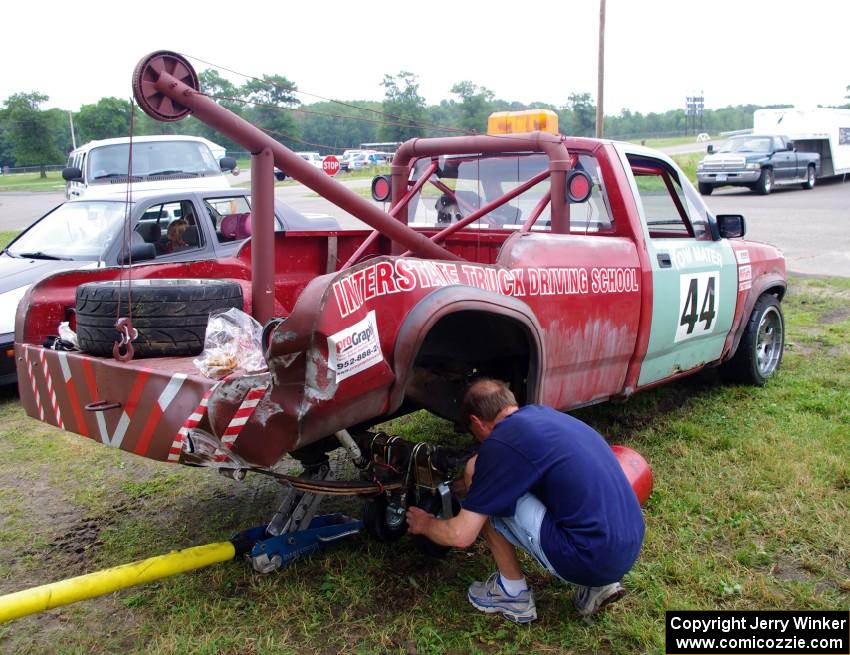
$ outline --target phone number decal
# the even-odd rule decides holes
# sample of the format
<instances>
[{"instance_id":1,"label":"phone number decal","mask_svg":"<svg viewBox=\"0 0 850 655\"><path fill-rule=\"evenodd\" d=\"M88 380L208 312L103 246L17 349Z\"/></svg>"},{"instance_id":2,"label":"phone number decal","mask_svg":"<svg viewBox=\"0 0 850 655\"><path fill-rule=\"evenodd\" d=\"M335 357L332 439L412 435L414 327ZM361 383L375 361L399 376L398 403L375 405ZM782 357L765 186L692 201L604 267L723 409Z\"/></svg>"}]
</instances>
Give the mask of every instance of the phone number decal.
<instances>
[{"instance_id":1,"label":"phone number decal","mask_svg":"<svg viewBox=\"0 0 850 655\"><path fill-rule=\"evenodd\" d=\"M375 314L373 309L363 320L328 337L328 368L334 372L337 383L362 371L378 363L383 360Z\"/></svg>"}]
</instances>

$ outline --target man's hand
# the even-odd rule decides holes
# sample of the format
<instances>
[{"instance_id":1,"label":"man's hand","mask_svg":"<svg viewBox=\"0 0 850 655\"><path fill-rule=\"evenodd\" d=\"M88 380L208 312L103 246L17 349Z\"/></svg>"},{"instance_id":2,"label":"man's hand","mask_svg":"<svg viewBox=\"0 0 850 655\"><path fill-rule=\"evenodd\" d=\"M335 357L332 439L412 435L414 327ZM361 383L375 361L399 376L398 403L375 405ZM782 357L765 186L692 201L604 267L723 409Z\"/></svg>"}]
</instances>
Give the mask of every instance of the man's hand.
<instances>
[{"instance_id":1,"label":"man's hand","mask_svg":"<svg viewBox=\"0 0 850 655\"><path fill-rule=\"evenodd\" d=\"M414 506L410 506L406 513L406 518L408 526L408 531L412 534L427 534L428 527L432 521L437 520L435 517L421 508Z\"/></svg>"},{"instance_id":2,"label":"man's hand","mask_svg":"<svg viewBox=\"0 0 850 655\"><path fill-rule=\"evenodd\" d=\"M432 541L441 545L465 548L471 545L475 540L488 517L463 509L453 518L445 520L439 519L420 508L411 505L406 514L410 534L422 534Z\"/></svg>"}]
</instances>

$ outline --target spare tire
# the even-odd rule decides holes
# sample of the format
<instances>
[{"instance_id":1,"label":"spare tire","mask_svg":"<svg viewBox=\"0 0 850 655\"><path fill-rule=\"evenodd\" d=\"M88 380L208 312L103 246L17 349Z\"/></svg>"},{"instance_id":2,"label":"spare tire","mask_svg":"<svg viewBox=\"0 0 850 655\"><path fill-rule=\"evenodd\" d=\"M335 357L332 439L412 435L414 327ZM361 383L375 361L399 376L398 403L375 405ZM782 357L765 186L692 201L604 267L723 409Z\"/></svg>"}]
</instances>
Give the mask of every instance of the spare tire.
<instances>
[{"instance_id":1,"label":"spare tire","mask_svg":"<svg viewBox=\"0 0 850 655\"><path fill-rule=\"evenodd\" d=\"M76 293L76 320L79 345L84 352L100 356L111 356L113 347L119 336L114 326L120 301L120 317L132 317L132 324L139 336L132 342L135 357L191 356L199 354L203 349L209 313L232 308L242 309L243 303L241 286L234 282L204 279L144 279L120 283L116 281L88 283L79 286Z\"/></svg>"}]
</instances>

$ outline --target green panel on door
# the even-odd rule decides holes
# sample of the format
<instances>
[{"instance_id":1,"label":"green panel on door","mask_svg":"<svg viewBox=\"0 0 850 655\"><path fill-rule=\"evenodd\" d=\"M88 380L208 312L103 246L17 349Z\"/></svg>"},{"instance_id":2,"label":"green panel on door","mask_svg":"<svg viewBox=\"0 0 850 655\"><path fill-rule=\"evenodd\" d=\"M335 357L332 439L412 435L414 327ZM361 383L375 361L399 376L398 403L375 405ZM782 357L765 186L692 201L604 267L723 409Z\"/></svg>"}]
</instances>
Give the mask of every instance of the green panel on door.
<instances>
[{"instance_id":1,"label":"green panel on door","mask_svg":"<svg viewBox=\"0 0 850 655\"><path fill-rule=\"evenodd\" d=\"M648 239L648 248L653 270L653 304L651 333L647 354L641 368L638 385L647 384L718 359L732 324L737 297L737 268L732 248L726 240L714 242L688 238Z\"/></svg>"}]
</instances>

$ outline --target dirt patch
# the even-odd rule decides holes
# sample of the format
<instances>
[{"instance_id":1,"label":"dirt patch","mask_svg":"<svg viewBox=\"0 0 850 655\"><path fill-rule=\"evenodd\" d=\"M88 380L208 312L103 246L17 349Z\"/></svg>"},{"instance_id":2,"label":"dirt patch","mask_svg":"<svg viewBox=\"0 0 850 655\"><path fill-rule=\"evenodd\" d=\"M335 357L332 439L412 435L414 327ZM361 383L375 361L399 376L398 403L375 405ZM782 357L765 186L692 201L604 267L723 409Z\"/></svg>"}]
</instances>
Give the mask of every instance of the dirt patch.
<instances>
[{"instance_id":1,"label":"dirt patch","mask_svg":"<svg viewBox=\"0 0 850 655\"><path fill-rule=\"evenodd\" d=\"M821 324L834 324L843 322L850 319L850 305L843 306L825 314L820 319Z\"/></svg>"},{"instance_id":2,"label":"dirt patch","mask_svg":"<svg viewBox=\"0 0 850 655\"><path fill-rule=\"evenodd\" d=\"M819 353L822 349L815 346L809 343L805 344L797 342L786 341L785 346L786 351L806 357Z\"/></svg>"},{"instance_id":3,"label":"dirt patch","mask_svg":"<svg viewBox=\"0 0 850 655\"><path fill-rule=\"evenodd\" d=\"M770 575L780 580L787 582L806 583L813 584L815 592L822 595L829 587L837 586L833 581L821 578L802 562L786 557L780 557L769 570Z\"/></svg>"},{"instance_id":4,"label":"dirt patch","mask_svg":"<svg viewBox=\"0 0 850 655\"><path fill-rule=\"evenodd\" d=\"M79 561L85 558L87 550L95 546L101 545L100 534L103 526L102 519L85 518L50 544L49 549L61 553L67 561Z\"/></svg>"},{"instance_id":5,"label":"dirt patch","mask_svg":"<svg viewBox=\"0 0 850 655\"><path fill-rule=\"evenodd\" d=\"M806 569L801 563L787 558L782 558L770 568L770 574L780 580L792 582L812 582L814 578L811 572Z\"/></svg>"},{"instance_id":6,"label":"dirt patch","mask_svg":"<svg viewBox=\"0 0 850 655\"><path fill-rule=\"evenodd\" d=\"M41 526L41 528L31 530L32 534L41 534L43 539L49 542L61 540L63 535L84 531L79 528L82 522L80 510L71 503L65 494L56 492L56 488L43 480L38 480L23 493L18 509L25 515L24 526ZM45 557L45 547L41 546L11 554L4 555L2 559L11 564L12 574L9 578L16 579L18 574L25 574L24 562L28 556L40 558ZM0 474L0 487L11 487L20 485L20 480L13 474ZM0 583L0 592L9 590L7 584ZM21 587L19 580L15 587ZM66 570L62 566L61 571Z\"/></svg>"}]
</instances>

